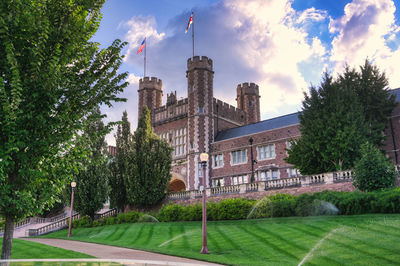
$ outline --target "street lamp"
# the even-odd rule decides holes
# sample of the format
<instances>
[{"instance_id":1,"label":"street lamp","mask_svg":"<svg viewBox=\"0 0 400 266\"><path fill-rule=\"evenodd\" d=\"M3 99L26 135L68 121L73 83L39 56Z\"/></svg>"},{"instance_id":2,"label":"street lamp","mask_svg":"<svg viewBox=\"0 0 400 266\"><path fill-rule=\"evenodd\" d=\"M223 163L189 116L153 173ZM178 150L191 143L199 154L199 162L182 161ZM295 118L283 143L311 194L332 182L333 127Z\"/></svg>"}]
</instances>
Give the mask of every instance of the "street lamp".
<instances>
[{"instance_id":1,"label":"street lamp","mask_svg":"<svg viewBox=\"0 0 400 266\"><path fill-rule=\"evenodd\" d=\"M202 245L201 254L209 254L209 252L207 246L207 226L206 221L207 223L206 203L206 168L209 156L207 153L201 153L200 156L200 160L202 165L203 171L203 185L199 188L201 189L203 193L202 200L202 235L203 241Z\"/></svg>"},{"instance_id":2,"label":"street lamp","mask_svg":"<svg viewBox=\"0 0 400 266\"><path fill-rule=\"evenodd\" d=\"M250 181L252 184L255 180L254 179L254 166L253 151L253 141L254 141L252 137L249 140L250 145L251 149L251 177Z\"/></svg>"},{"instance_id":3,"label":"street lamp","mask_svg":"<svg viewBox=\"0 0 400 266\"><path fill-rule=\"evenodd\" d=\"M72 193L71 194L71 205L70 212L69 229L68 235L69 239L71 237L72 223L73 208L74 194L74 190L76 186L76 182L72 181L74 182L71 182Z\"/></svg>"}]
</instances>

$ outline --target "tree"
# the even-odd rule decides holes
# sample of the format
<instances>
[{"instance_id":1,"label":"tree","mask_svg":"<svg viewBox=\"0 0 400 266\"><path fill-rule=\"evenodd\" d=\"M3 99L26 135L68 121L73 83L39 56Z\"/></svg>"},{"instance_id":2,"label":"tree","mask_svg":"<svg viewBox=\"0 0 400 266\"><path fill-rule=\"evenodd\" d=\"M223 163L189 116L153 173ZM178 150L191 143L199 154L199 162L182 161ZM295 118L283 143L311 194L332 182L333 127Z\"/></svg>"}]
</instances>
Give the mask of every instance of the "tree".
<instances>
[{"instance_id":1,"label":"tree","mask_svg":"<svg viewBox=\"0 0 400 266\"><path fill-rule=\"evenodd\" d=\"M111 206L116 207L119 211L123 211L125 206L128 202L126 192L126 186L125 181L127 177L128 173L128 169L132 163L129 160L129 155L132 151L132 135L130 131L130 124L128 120L127 114L124 110L121 123L118 126L116 137L116 156L111 159L110 168L110 175L109 182L111 191L110 192L110 200Z\"/></svg>"},{"instance_id":2,"label":"tree","mask_svg":"<svg viewBox=\"0 0 400 266\"><path fill-rule=\"evenodd\" d=\"M129 174L126 179L127 189L127 194L129 203L138 208L146 208L158 203L164 198L171 176L172 148L164 141L159 138L153 133L150 121L150 113L149 108L145 107L139 119L138 126L133 136L133 151L130 156L130 160L132 163Z\"/></svg>"},{"instance_id":3,"label":"tree","mask_svg":"<svg viewBox=\"0 0 400 266\"><path fill-rule=\"evenodd\" d=\"M0 215L4 216L6 220L1 259L10 259L11 252L14 222L27 216L40 213L47 204L54 202L54 196L60 193L66 183L81 167L76 159L87 155L81 146L74 144L82 129L83 121L88 113L101 103L111 106L112 102L123 100L115 96L127 86L125 80L127 73L117 74L118 69L122 61L121 50L125 44L117 40L108 48L100 50L99 44L89 41L99 27L100 13L104 0L89 0L85 1L67 0L50 1L46 0L2 0L0 4L0 153L2 172L0 178Z\"/></svg>"},{"instance_id":4,"label":"tree","mask_svg":"<svg viewBox=\"0 0 400 266\"><path fill-rule=\"evenodd\" d=\"M387 88L387 80L384 74L380 73L378 69L367 61L360 68L360 72L346 67L345 71L335 79L326 74L323 81L318 89L311 87L310 96L306 95L303 104L303 112L299 114L301 138L293 141L293 145L288 151L287 161L299 169L302 174L312 174L352 168L361 155L360 150L361 144L367 141L380 147L385 137L383 133L392 110L395 106L395 99L390 94Z\"/></svg>"},{"instance_id":5,"label":"tree","mask_svg":"<svg viewBox=\"0 0 400 266\"><path fill-rule=\"evenodd\" d=\"M347 86L342 86L332 80L334 79L326 73L319 88L310 87L310 96L305 94L305 99L303 102L303 112L299 114L301 138L293 142L288 152L287 162L291 163L303 174L313 174L334 171L341 169L346 169L352 167L354 162L360 156L359 149L360 145L366 141L366 127L364 122L362 108L353 90Z\"/></svg>"},{"instance_id":6,"label":"tree","mask_svg":"<svg viewBox=\"0 0 400 266\"><path fill-rule=\"evenodd\" d=\"M395 186L397 179L397 173L395 169L393 164L389 162L388 158L383 155L381 151L372 144L367 142L361 146L361 151L362 157L355 163L354 170L354 179L353 183L355 187L362 191L372 191L381 189L388 188Z\"/></svg>"},{"instance_id":7,"label":"tree","mask_svg":"<svg viewBox=\"0 0 400 266\"><path fill-rule=\"evenodd\" d=\"M79 171L75 178L77 185L75 190L74 209L82 215L88 215L93 222L96 212L102 208L107 199L108 181L109 173L107 165L107 145L105 141L105 135L110 132L109 127L104 125L100 111L98 107L89 115L87 125L83 133L83 144L90 155L82 160L83 169ZM67 185L65 195L68 203L70 201L71 187Z\"/></svg>"}]
</instances>

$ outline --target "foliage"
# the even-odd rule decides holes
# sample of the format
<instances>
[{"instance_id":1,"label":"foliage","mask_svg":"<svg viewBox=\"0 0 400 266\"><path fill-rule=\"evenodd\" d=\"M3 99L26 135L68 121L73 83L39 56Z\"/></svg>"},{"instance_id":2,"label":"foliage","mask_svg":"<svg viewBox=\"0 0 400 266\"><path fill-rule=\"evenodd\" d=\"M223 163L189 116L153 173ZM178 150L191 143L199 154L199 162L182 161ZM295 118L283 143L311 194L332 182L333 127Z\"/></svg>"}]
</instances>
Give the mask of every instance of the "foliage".
<instances>
[{"instance_id":1,"label":"foliage","mask_svg":"<svg viewBox=\"0 0 400 266\"><path fill-rule=\"evenodd\" d=\"M353 168L354 164L360 157L360 146L368 140L376 145L381 145L384 138L383 132L386 127L388 119L395 104L394 96L390 94L387 88L387 80L384 74L380 73L378 69L367 61L360 69L360 73L347 67L344 72L334 79L326 73L319 88L311 87L309 95L305 94L302 111L299 115L301 136L298 140L293 140L286 161L294 165L303 174L313 174Z\"/></svg>"},{"instance_id":2,"label":"foliage","mask_svg":"<svg viewBox=\"0 0 400 266\"><path fill-rule=\"evenodd\" d=\"M172 159L172 148L153 133L151 125L151 118L149 108L145 107L139 119L138 126L133 136L133 148L129 158L130 167L128 168L129 172L124 181L126 185L128 202L135 207L144 208L152 206L160 202L165 196L171 176L170 172Z\"/></svg>"},{"instance_id":3,"label":"foliage","mask_svg":"<svg viewBox=\"0 0 400 266\"><path fill-rule=\"evenodd\" d=\"M364 143L361 148L361 152L362 156L359 161L356 162L354 169L354 186L362 191L371 191L386 188L392 187L396 184L397 178L397 173L393 165L373 144L369 143Z\"/></svg>"},{"instance_id":4,"label":"foliage","mask_svg":"<svg viewBox=\"0 0 400 266\"><path fill-rule=\"evenodd\" d=\"M0 2L0 153L2 174L0 176L0 213L9 221L10 227L6 229L3 245L2 259L10 259L12 238L12 223L29 215L40 213L44 206L55 202L54 195L60 193L68 179L70 180L80 167L75 159L87 155L83 148L75 144L85 118L89 111L100 104L111 106L113 101L122 101L116 96L128 85L124 80L128 74L118 74L118 69L122 61L121 50L125 44L117 39L110 47L100 50L99 44L89 41L98 29L101 16L100 10L105 0L89 0L85 1L67 0L52 1L38 0L5 0Z\"/></svg>"},{"instance_id":5,"label":"foliage","mask_svg":"<svg viewBox=\"0 0 400 266\"><path fill-rule=\"evenodd\" d=\"M108 225L120 224L127 223L135 223L139 221L140 215L139 213L135 211L131 211L131 212L124 213L120 213L116 216L115 217L111 216L103 218L101 218L97 220L92 220L89 216L85 216L78 220L75 220L71 223L73 224L73 228L88 227L94 227Z\"/></svg>"},{"instance_id":6,"label":"foliage","mask_svg":"<svg viewBox=\"0 0 400 266\"><path fill-rule=\"evenodd\" d=\"M109 181L111 191L110 192L110 202L111 206L116 208L120 211L123 211L125 206L128 202L127 197L125 180L126 180L129 173L129 167L131 167L131 162L129 159L129 155L132 151L132 135L130 131L130 124L128 120L127 114L124 110L121 123L118 125L117 134L115 135L116 141L116 153L115 157L111 158L111 161L109 165L110 170L110 174Z\"/></svg>"},{"instance_id":7,"label":"foliage","mask_svg":"<svg viewBox=\"0 0 400 266\"><path fill-rule=\"evenodd\" d=\"M293 142L288 152L287 162L293 164L303 174L311 174L335 171L341 169L347 169L352 167L355 160L359 158L359 146L366 140L365 135L367 130L363 118L362 108L360 104L357 100L357 96L351 88L338 84L326 73L324 79L319 88L310 87L310 96L305 94L305 99L303 102L303 112L299 114L300 124L301 138Z\"/></svg>"},{"instance_id":8,"label":"foliage","mask_svg":"<svg viewBox=\"0 0 400 266\"><path fill-rule=\"evenodd\" d=\"M74 202L74 209L82 215L87 215L93 220L96 213L98 211L102 208L107 199L107 181L109 174L107 165L107 145L105 141L105 135L110 132L110 128L102 122L102 116L100 112L100 108L96 107L89 116L84 130L82 136L83 141L82 145L89 152L89 156L80 161L83 168L75 177L77 185L75 189ZM67 186L64 194L69 204L70 201L71 191L71 187Z\"/></svg>"}]
</instances>

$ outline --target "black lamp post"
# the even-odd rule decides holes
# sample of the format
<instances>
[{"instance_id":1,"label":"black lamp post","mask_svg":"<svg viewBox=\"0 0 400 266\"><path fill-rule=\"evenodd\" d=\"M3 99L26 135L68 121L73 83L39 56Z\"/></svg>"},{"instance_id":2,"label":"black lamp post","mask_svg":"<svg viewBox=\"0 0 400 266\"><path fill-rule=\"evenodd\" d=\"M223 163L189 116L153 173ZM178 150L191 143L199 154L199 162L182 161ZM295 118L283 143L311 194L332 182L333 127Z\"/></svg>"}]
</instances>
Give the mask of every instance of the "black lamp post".
<instances>
[{"instance_id":1,"label":"black lamp post","mask_svg":"<svg viewBox=\"0 0 400 266\"><path fill-rule=\"evenodd\" d=\"M74 196L74 189L76 186L76 182L71 182L72 193L71 194L71 207L70 212L69 229L68 235L69 239L71 237L72 225L73 208Z\"/></svg>"},{"instance_id":2,"label":"black lamp post","mask_svg":"<svg viewBox=\"0 0 400 266\"><path fill-rule=\"evenodd\" d=\"M253 151L253 140L252 136L249 140L250 145L251 149L251 177L250 181L252 184L255 180L254 175L254 166Z\"/></svg>"},{"instance_id":3,"label":"black lamp post","mask_svg":"<svg viewBox=\"0 0 400 266\"><path fill-rule=\"evenodd\" d=\"M203 171L203 184L201 188L203 193L202 200L202 238L203 242L202 245L201 254L209 254L209 252L207 246L207 223L206 202L206 170L207 162L209 157L207 153L201 153L200 156L200 160L202 165Z\"/></svg>"}]
</instances>

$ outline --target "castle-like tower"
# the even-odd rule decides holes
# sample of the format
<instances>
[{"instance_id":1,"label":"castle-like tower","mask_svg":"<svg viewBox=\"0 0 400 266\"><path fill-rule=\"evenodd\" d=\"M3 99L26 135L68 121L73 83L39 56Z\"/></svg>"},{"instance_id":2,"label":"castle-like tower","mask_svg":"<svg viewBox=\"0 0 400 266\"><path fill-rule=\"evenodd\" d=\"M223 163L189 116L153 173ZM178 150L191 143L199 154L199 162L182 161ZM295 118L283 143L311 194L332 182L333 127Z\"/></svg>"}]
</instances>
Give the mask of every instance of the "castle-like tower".
<instances>
[{"instance_id":1,"label":"castle-like tower","mask_svg":"<svg viewBox=\"0 0 400 266\"><path fill-rule=\"evenodd\" d=\"M207 177L200 177L201 171L199 157L200 153L204 152L209 153L211 143L214 137L214 121L213 116L214 112L213 107L213 80L214 76L212 60L205 56L196 56L187 60L187 70L186 74L188 83L188 111L187 126L188 132L187 137L188 141L187 150L187 158L188 162L187 167L187 172L189 176L195 178L189 178L189 187L198 187L202 182L201 178L205 178L209 181L211 156L209 161L207 164Z\"/></svg>"},{"instance_id":2,"label":"castle-like tower","mask_svg":"<svg viewBox=\"0 0 400 266\"><path fill-rule=\"evenodd\" d=\"M260 121L260 115L259 86L254 83L245 83L237 85L237 96L236 100L238 109L245 111L245 123L250 124L255 123Z\"/></svg>"},{"instance_id":3,"label":"castle-like tower","mask_svg":"<svg viewBox=\"0 0 400 266\"><path fill-rule=\"evenodd\" d=\"M162 89L162 80L155 77L145 77L139 80L139 86L138 95L139 99L138 108L138 113L139 117L142 113L143 106L147 106L150 111L162 106L162 98L163 94ZM151 112L152 116L153 119L153 112Z\"/></svg>"}]
</instances>

